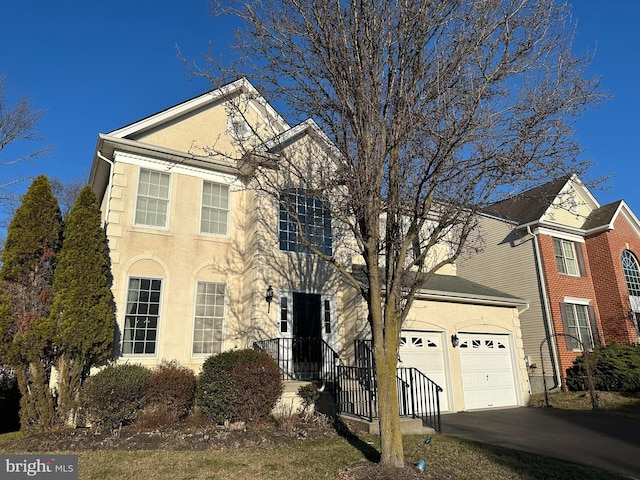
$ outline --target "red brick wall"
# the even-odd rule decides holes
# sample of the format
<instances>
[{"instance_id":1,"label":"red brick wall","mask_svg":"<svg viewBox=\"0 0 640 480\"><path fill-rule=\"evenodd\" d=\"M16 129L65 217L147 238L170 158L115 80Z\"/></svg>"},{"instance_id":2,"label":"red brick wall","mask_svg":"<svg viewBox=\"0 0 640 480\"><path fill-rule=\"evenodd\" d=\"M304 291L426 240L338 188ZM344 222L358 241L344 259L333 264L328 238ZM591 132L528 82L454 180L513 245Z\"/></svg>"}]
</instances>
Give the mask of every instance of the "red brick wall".
<instances>
[{"instance_id":1,"label":"red brick wall","mask_svg":"<svg viewBox=\"0 0 640 480\"><path fill-rule=\"evenodd\" d=\"M623 251L628 249L638 257L640 253L640 239L629 223L623 215L618 215L613 230L606 231L587 238L586 243L600 315L605 337L608 343L613 341L624 344L637 343L638 339L633 323L627 317L630 308L629 299L621 261Z\"/></svg>"},{"instance_id":2,"label":"red brick wall","mask_svg":"<svg viewBox=\"0 0 640 480\"><path fill-rule=\"evenodd\" d=\"M546 235L539 235L540 253L543 267L550 307L554 333L565 333L560 311L560 303L564 302L564 297L575 297L591 300L597 320L599 332L602 340L603 327L599 321L600 316L597 299L591 276L589 253L583 244L576 244L581 247L585 262L586 276L578 277L559 273L555 257L553 242L553 237ZM565 337L559 335L556 339L561 374L564 380L567 368L571 367L576 357L581 352L575 352L567 349Z\"/></svg>"}]
</instances>

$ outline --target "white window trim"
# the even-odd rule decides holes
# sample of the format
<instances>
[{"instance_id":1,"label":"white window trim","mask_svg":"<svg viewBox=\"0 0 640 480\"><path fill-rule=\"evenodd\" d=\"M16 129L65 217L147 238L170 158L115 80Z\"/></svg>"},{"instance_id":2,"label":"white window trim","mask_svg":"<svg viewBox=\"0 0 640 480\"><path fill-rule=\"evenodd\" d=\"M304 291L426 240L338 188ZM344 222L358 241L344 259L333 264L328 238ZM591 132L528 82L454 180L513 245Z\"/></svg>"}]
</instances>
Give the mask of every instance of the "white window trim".
<instances>
[{"instance_id":1,"label":"white window trim","mask_svg":"<svg viewBox=\"0 0 640 480\"><path fill-rule=\"evenodd\" d=\"M201 182L200 203L200 207L198 231L200 235L204 236L220 238L229 238L231 235L231 227L232 197L232 186L227 183L203 178ZM228 191L227 226L225 234L219 234L202 231L202 208L204 207L203 203L204 187L205 182L227 187ZM213 208L212 206L207 208Z\"/></svg>"},{"instance_id":2,"label":"white window trim","mask_svg":"<svg viewBox=\"0 0 640 480\"><path fill-rule=\"evenodd\" d=\"M160 349L160 336L163 313L163 304L165 285L166 279L161 277L155 277L140 275L131 275L127 277L125 293L124 312L122 319L122 338L120 342L120 349L121 355L125 358L134 358L155 359L159 358L158 352ZM160 291L160 295L156 330L155 351L153 354L139 353L124 353L124 348L126 321L127 314L126 309L129 293L129 286L131 278L155 280L161 280Z\"/></svg>"},{"instance_id":3,"label":"white window trim","mask_svg":"<svg viewBox=\"0 0 640 480\"><path fill-rule=\"evenodd\" d=\"M571 260L575 263L575 267L576 273L563 272L558 269L560 274L575 277L580 277L581 275L580 263L578 259L578 254L575 242L556 237L555 236L552 240L554 244L554 256L556 260L556 264L558 259L555 250L555 241L556 239L560 241L562 256L563 261L565 265L565 269L568 270L568 257L565 256L564 247L564 242L569 243L573 251L573 257Z\"/></svg>"},{"instance_id":4,"label":"white window trim","mask_svg":"<svg viewBox=\"0 0 640 480\"><path fill-rule=\"evenodd\" d=\"M229 309L229 284L226 282L211 280L197 280L194 284L192 317L191 328L191 341L189 346L191 358L198 359L207 358L215 354L211 353L194 353L193 348L195 337L195 324L197 300L197 283L217 283L225 285L224 308L224 314L222 326L221 353L226 350L227 330L227 321Z\"/></svg>"},{"instance_id":5,"label":"white window trim","mask_svg":"<svg viewBox=\"0 0 640 480\"><path fill-rule=\"evenodd\" d=\"M564 299L564 303L578 304L581 305L590 305L592 300L590 299L573 297L569 297L565 296Z\"/></svg>"},{"instance_id":6,"label":"white window trim","mask_svg":"<svg viewBox=\"0 0 640 480\"><path fill-rule=\"evenodd\" d=\"M568 305L568 306L575 305L586 307L592 304L590 299L571 297L564 297L564 303ZM586 319L589 330L591 337L591 341L592 345L586 344L582 338L579 338L582 343L586 345L589 350L591 350L595 347L596 343L596 339L594 334L588 309L587 308L586 315ZM583 350L580 345L578 348L574 348L569 351L582 352ZM576 324L578 320L576 315ZM568 324L568 317L567 320Z\"/></svg>"},{"instance_id":7,"label":"white window trim","mask_svg":"<svg viewBox=\"0 0 640 480\"><path fill-rule=\"evenodd\" d=\"M132 225L137 228L146 228L161 231L168 231L171 220L172 198L173 179L171 172L163 171L157 168L152 168L140 166L138 169L137 181L136 182L135 203L133 213ZM143 170L169 175L169 183L167 203L166 222L165 226L159 226L137 223L136 219L138 208L140 181L140 175Z\"/></svg>"}]
</instances>

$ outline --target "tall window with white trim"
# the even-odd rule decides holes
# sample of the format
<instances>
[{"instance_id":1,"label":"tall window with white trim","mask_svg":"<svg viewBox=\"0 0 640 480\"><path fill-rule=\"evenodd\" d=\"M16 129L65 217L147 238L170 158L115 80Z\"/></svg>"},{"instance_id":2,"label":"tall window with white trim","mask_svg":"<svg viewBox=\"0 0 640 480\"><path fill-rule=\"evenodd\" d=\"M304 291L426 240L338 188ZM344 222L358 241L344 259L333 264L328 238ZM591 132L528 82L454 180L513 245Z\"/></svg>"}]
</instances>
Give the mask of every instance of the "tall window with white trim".
<instances>
[{"instance_id":1,"label":"tall window with white trim","mask_svg":"<svg viewBox=\"0 0 640 480\"><path fill-rule=\"evenodd\" d=\"M124 354L155 354L160 310L161 279L133 277L129 279L122 350Z\"/></svg>"},{"instance_id":2,"label":"tall window with white trim","mask_svg":"<svg viewBox=\"0 0 640 480\"><path fill-rule=\"evenodd\" d=\"M571 350L582 350L582 345L586 345L587 349L592 349L594 345L599 344L599 336L595 319L595 312L593 306L585 304L573 303L560 303L561 315L564 328L564 333L572 337L565 337L567 348ZM575 339L579 340L578 343Z\"/></svg>"},{"instance_id":3,"label":"tall window with white trim","mask_svg":"<svg viewBox=\"0 0 640 480\"><path fill-rule=\"evenodd\" d=\"M213 282L197 282L196 291L194 325L192 355L209 355L221 352L223 340L225 313L226 284Z\"/></svg>"},{"instance_id":4,"label":"tall window with white trim","mask_svg":"<svg viewBox=\"0 0 640 480\"><path fill-rule=\"evenodd\" d=\"M169 196L170 174L145 169L141 169L139 177L138 190L135 217L135 224L139 225L163 228L167 227Z\"/></svg>"},{"instance_id":5,"label":"tall window with white trim","mask_svg":"<svg viewBox=\"0 0 640 480\"><path fill-rule=\"evenodd\" d=\"M201 214L201 221L200 232L203 233L224 236L228 235L229 203L229 186L205 181L203 183Z\"/></svg>"},{"instance_id":6,"label":"tall window with white trim","mask_svg":"<svg viewBox=\"0 0 640 480\"><path fill-rule=\"evenodd\" d=\"M625 250L622 255L622 261L623 271L629 295L631 296L640 297L640 270L637 259L630 250Z\"/></svg>"},{"instance_id":7,"label":"tall window with white trim","mask_svg":"<svg viewBox=\"0 0 640 480\"><path fill-rule=\"evenodd\" d=\"M310 253L310 249L305 244L312 245L324 254L332 255L332 237L331 214L325 202L317 196L313 195L303 189L294 188L281 195L279 217L279 247L282 251Z\"/></svg>"}]
</instances>

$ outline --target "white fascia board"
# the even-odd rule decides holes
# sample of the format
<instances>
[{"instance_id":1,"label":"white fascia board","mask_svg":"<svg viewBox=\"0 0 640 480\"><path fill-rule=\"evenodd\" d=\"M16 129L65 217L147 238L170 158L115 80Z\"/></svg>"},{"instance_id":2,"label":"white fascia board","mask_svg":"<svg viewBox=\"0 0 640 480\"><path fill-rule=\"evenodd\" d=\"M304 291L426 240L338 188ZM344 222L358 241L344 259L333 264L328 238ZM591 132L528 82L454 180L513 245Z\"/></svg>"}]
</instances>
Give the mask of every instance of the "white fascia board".
<instances>
[{"instance_id":1,"label":"white fascia board","mask_svg":"<svg viewBox=\"0 0 640 480\"><path fill-rule=\"evenodd\" d=\"M567 227L559 226L559 228L540 226L534 230L534 234L539 234L546 235L578 243L585 243L584 235L585 237L585 231L580 229L568 229Z\"/></svg>"},{"instance_id":2,"label":"white fascia board","mask_svg":"<svg viewBox=\"0 0 640 480\"><path fill-rule=\"evenodd\" d=\"M469 304L493 306L517 308L528 304L525 300L505 298L506 297L497 297L478 295L472 296L467 294L454 292L446 292L430 290L419 290L416 294L416 299L426 300L443 301Z\"/></svg>"},{"instance_id":3,"label":"white fascia board","mask_svg":"<svg viewBox=\"0 0 640 480\"><path fill-rule=\"evenodd\" d=\"M115 162L133 165L152 170L178 174L200 178L209 181L226 185L234 185L237 181L237 177L233 175L225 174L221 172L194 167L187 164L177 164L156 158L144 156L127 152L116 151L114 155Z\"/></svg>"},{"instance_id":4,"label":"white fascia board","mask_svg":"<svg viewBox=\"0 0 640 480\"><path fill-rule=\"evenodd\" d=\"M585 197L591 203L590 207L594 210L601 206L597 200L590 191L578 177L576 174L573 174L569 181L575 188L576 186L580 194Z\"/></svg>"},{"instance_id":5,"label":"white fascia board","mask_svg":"<svg viewBox=\"0 0 640 480\"><path fill-rule=\"evenodd\" d=\"M206 172L216 172L223 175L228 175L236 178L239 173L237 163L227 159L218 159L212 156L198 156L180 151L126 139L110 137L101 133L96 151L100 151L104 156L113 158L116 153L126 153L138 156L142 158L152 158L158 161L164 161L164 164L174 169L180 167L191 171ZM94 163L98 160L97 153L94 159Z\"/></svg>"},{"instance_id":6,"label":"white fascia board","mask_svg":"<svg viewBox=\"0 0 640 480\"><path fill-rule=\"evenodd\" d=\"M326 134L313 119L309 118L307 119L268 141L260 147L259 151L268 152L279 149L277 148L282 145L292 141L297 137L300 137L306 133L313 137L318 139L323 143L330 154L337 158L341 157L340 151L338 149Z\"/></svg>"},{"instance_id":7,"label":"white fascia board","mask_svg":"<svg viewBox=\"0 0 640 480\"><path fill-rule=\"evenodd\" d=\"M116 130L112 131L107 135L117 138L123 138L149 129L178 117L203 106L226 97L240 91L244 91L259 102L276 121L280 124L283 129L290 128L286 122L260 94L246 78L241 79L187 101L174 106L145 118L139 121Z\"/></svg>"},{"instance_id":8,"label":"white fascia board","mask_svg":"<svg viewBox=\"0 0 640 480\"><path fill-rule=\"evenodd\" d=\"M614 228L613 225L618 215L621 214L625 217L630 224L634 230L636 234L640 236L640 222L633 212L626 203L623 199L616 212L613 217L610 225L612 230Z\"/></svg>"}]
</instances>

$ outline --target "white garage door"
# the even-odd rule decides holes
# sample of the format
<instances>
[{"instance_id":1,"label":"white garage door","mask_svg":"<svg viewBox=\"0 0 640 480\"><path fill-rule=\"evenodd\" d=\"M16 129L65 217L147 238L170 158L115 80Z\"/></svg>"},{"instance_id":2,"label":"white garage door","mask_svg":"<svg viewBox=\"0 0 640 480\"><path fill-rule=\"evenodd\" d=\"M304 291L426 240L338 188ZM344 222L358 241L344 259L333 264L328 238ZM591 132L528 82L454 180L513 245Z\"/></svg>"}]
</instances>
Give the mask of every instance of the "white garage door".
<instances>
[{"instance_id":1,"label":"white garage door","mask_svg":"<svg viewBox=\"0 0 640 480\"><path fill-rule=\"evenodd\" d=\"M459 334L459 347L465 406L466 409L493 408L517 405L512 358L510 348L509 337L505 335L477 334Z\"/></svg>"},{"instance_id":2,"label":"white garage door","mask_svg":"<svg viewBox=\"0 0 640 480\"><path fill-rule=\"evenodd\" d=\"M447 396L447 391L443 343L443 335L438 332L403 331L401 335L401 341L399 350L400 360L398 366L410 368L411 367L418 369L439 386L444 389L440 394L440 411L449 411Z\"/></svg>"}]
</instances>

